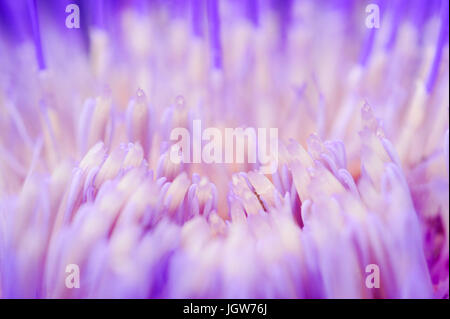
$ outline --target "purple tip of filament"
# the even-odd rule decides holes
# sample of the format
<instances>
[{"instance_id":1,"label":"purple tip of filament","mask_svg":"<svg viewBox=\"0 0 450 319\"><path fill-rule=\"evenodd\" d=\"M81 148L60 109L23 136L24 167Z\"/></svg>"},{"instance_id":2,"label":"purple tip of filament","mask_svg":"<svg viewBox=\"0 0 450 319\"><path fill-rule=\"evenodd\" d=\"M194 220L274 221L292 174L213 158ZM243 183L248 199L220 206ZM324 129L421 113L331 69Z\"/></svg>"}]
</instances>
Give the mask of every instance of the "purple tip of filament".
<instances>
[{"instance_id":1,"label":"purple tip of filament","mask_svg":"<svg viewBox=\"0 0 450 319\"><path fill-rule=\"evenodd\" d=\"M376 34L376 28L371 28L368 32L365 39L362 49L359 62L361 66L365 67L367 64L371 55L375 40ZM380 18L380 26L382 23L382 15L386 8L385 1L383 0L379 0L377 1L371 1L375 4L379 6Z\"/></svg>"},{"instance_id":2,"label":"purple tip of filament","mask_svg":"<svg viewBox=\"0 0 450 319\"><path fill-rule=\"evenodd\" d=\"M369 59L374 44L375 36L375 28L371 28L367 36L363 47L362 50L360 58L360 64L364 67L366 66Z\"/></svg>"},{"instance_id":3,"label":"purple tip of filament","mask_svg":"<svg viewBox=\"0 0 450 319\"><path fill-rule=\"evenodd\" d=\"M3 35L8 38L14 42L21 42L24 40L23 33L23 26L19 23L20 19L17 15L17 11L21 11L17 9L17 3L11 3L0 1L0 32L3 31L4 33Z\"/></svg>"},{"instance_id":4,"label":"purple tip of filament","mask_svg":"<svg viewBox=\"0 0 450 319\"><path fill-rule=\"evenodd\" d=\"M275 1L274 3L275 7L278 11L279 16L280 34L281 46L284 47L287 41L287 39L289 27L291 20L291 14L293 1L291 0L287 0L283 1Z\"/></svg>"},{"instance_id":5,"label":"purple tip of filament","mask_svg":"<svg viewBox=\"0 0 450 319\"><path fill-rule=\"evenodd\" d=\"M250 20L255 27L258 27L259 25L259 5L258 0L247 0L246 5L246 10L248 19Z\"/></svg>"},{"instance_id":6,"label":"purple tip of filament","mask_svg":"<svg viewBox=\"0 0 450 319\"><path fill-rule=\"evenodd\" d=\"M427 93L431 93L437 79L440 63L442 58L442 54L443 48L448 41L449 31L449 0L443 0L441 8L441 24L436 46L435 53L433 61L427 81L426 86Z\"/></svg>"},{"instance_id":7,"label":"purple tip of filament","mask_svg":"<svg viewBox=\"0 0 450 319\"><path fill-rule=\"evenodd\" d=\"M207 0L207 9L208 17L209 33L212 53L213 59L213 65L215 68L222 69L222 57L220 37L220 20L218 8L218 0Z\"/></svg>"},{"instance_id":8,"label":"purple tip of filament","mask_svg":"<svg viewBox=\"0 0 450 319\"><path fill-rule=\"evenodd\" d=\"M191 12L192 20L192 26L194 35L198 37L202 37L203 35L202 25L203 17L202 10L203 12L203 1L201 0L191 0L192 14Z\"/></svg>"},{"instance_id":9,"label":"purple tip of filament","mask_svg":"<svg viewBox=\"0 0 450 319\"><path fill-rule=\"evenodd\" d=\"M40 70L42 70L46 69L46 66L44 58L40 34L40 29L38 15L36 0L28 0L28 5L30 16L33 33L33 39L35 46L36 55L38 64Z\"/></svg>"},{"instance_id":10,"label":"purple tip of filament","mask_svg":"<svg viewBox=\"0 0 450 319\"><path fill-rule=\"evenodd\" d=\"M104 0L90 0L89 3L90 7L89 7L91 15L91 20L93 25L99 28L104 28Z\"/></svg>"},{"instance_id":11,"label":"purple tip of filament","mask_svg":"<svg viewBox=\"0 0 450 319\"><path fill-rule=\"evenodd\" d=\"M394 3L394 8L392 28L391 28L389 37L385 47L386 50L389 51L393 48L397 38L398 30L399 27L402 21L404 11L405 12L406 11L407 1L403 0L399 0L399 1Z\"/></svg>"}]
</instances>

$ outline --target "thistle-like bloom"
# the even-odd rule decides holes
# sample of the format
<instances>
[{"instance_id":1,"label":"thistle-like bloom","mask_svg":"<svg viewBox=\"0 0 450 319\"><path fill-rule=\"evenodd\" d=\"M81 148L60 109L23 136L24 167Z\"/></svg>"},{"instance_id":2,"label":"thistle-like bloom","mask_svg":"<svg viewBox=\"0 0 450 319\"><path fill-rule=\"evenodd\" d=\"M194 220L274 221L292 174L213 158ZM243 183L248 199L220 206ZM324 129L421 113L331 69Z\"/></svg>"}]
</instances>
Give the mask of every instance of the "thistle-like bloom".
<instances>
[{"instance_id":1,"label":"thistle-like bloom","mask_svg":"<svg viewBox=\"0 0 450 319\"><path fill-rule=\"evenodd\" d=\"M359 1L235 1L72 1L80 6L80 28L68 28L64 1L44 2L31 0L27 2L8 1L0 3L0 245L0 298L449 298L449 89L448 1L376 2L382 20L378 21ZM226 128L250 127L278 128L279 144L274 174L260 173L261 163L175 163L170 157L172 129L185 128L195 140L194 119L221 132ZM79 288L68 284L70 264L79 267Z\"/></svg>"}]
</instances>

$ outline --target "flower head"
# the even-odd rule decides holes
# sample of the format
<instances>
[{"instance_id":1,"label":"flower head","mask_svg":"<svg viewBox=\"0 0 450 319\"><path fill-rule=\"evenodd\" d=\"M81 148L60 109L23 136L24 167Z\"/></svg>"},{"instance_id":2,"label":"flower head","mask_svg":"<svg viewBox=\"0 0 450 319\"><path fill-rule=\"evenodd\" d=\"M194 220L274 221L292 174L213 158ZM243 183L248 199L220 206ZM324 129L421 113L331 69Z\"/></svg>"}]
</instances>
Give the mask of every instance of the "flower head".
<instances>
[{"instance_id":1,"label":"flower head","mask_svg":"<svg viewBox=\"0 0 450 319\"><path fill-rule=\"evenodd\" d=\"M0 4L0 51L5 54L0 57L0 297L8 298L448 298L449 257L448 1L378 3L382 14L379 28L368 28L363 3L347 1L347 5L324 1L286 1L281 4L251 0L238 2L198 1L172 3L115 1L104 6L80 5L81 28L67 29L62 22L60 3L28 1L28 5L9 1ZM219 136L228 128L277 128L279 141L274 173L264 174L262 161L251 161L250 147L244 149L245 162L172 161L173 129L180 129L193 139L187 148L176 149L182 154L201 154L204 137L193 124L200 119ZM79 266L79 289L67 286L67 265ZM244 146L256 142L251 134L233 139ZM368 270L376 269L380 276L371 283ZM223 152L240 152L223 144Z\"/></svg>"}]
</instances>

